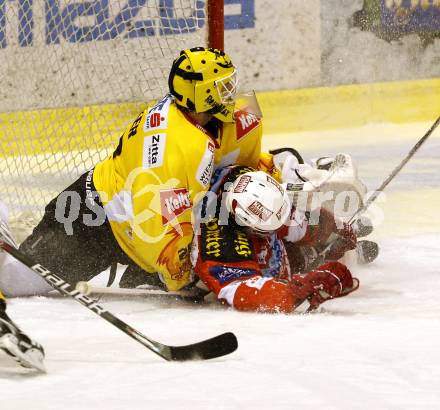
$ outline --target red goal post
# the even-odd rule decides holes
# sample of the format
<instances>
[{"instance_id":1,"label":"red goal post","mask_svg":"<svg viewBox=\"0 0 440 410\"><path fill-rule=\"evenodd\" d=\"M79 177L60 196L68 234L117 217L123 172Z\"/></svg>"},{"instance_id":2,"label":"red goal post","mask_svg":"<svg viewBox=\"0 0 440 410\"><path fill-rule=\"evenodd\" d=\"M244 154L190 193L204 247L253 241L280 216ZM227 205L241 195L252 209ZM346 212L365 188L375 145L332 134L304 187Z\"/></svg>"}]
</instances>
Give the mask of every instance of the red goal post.
<instances>
[{"instance_id":1,"label":"red goal post","mask_svg":"<svg viewBox=\"0 0 440 410\"><path fill-rule=\"evenodd\" d=\"M24 229L27 233L40 217L46 203L75 179L111 152L121 133L149 100L163 96L167 91L167 78L171 63L181 49L204 45L224 49L224 0L66 0L18 0L0 2L0 155L0 199L9 207L15 232Z\"/></svg>"},{"instance_id":2,"label":"red goal post","mask_svg":"<svg viewBox=\"0 0 440 410\"><path fill-rule=\"evenodd\" d=\"M224 49L224 0L208 0L208 19L210 22L209 26L208 43L210 47L216 48L222 50Z\"/></svg>"}]
</instances>

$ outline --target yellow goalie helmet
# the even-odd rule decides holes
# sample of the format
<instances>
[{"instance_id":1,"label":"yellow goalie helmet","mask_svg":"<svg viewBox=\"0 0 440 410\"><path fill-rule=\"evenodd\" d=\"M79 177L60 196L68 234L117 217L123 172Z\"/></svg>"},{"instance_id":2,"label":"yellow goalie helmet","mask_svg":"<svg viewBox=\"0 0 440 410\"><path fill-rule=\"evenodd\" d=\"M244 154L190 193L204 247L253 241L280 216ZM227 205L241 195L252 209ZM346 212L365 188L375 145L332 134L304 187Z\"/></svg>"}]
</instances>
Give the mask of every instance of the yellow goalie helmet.
<instances>
[{"instance_id":1,"label":"yellow goalie helmet","mask_svg":"<svg viewBox=\"0 0 440 410\"><path fill-rule=\"evenodd\" d=\"M177 104L192 111L199 113L204 112L209 112L223 122L234 122L234 117L235 97L237 89L237 73L236 68L227 54L222 51L211 48L197 47L181 51L180 55L173 63L169 77L169 88L170 92L175 98Z\"/></svg>"}]
</instances>

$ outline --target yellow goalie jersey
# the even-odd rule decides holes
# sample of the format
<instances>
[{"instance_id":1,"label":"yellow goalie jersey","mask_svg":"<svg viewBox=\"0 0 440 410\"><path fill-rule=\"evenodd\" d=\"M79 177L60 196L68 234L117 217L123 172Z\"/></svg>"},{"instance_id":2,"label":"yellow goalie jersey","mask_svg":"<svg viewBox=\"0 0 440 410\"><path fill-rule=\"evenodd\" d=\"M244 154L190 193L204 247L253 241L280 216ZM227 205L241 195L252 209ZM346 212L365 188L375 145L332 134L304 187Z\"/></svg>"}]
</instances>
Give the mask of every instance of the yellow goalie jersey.
<instances>
[{"instance_id":1,"label":"yellow goalie jersey","mask_svg":"<svg viewBox=\"0 0 440 410\"><path fill-rule=\"evenodd\" d=\"M130 127L125 131L112 155L96 165L93 176L94 185L99 194L116 240L127 255L146 272L158 272L169 290L177 290L189 283L191 279L190 248L193 237L192 214L191 209L208 189L212 173L216 167L234 164L257 166L261 148L261 122L257 117L244 111L236 112L236 123L223 123L214 139L201 127L190 120L175 104L172 97L169 95L155 105L142 112Z\"/></svg>"}]
</instances>

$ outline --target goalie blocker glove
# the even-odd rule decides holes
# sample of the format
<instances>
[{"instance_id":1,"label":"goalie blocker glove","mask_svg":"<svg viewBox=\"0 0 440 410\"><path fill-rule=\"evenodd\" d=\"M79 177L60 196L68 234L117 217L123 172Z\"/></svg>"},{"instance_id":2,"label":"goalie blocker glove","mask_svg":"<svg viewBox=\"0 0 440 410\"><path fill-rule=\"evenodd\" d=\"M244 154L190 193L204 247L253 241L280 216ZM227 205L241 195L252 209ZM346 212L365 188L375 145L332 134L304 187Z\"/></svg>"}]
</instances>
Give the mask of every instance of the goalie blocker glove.
<instances>
[{"instance_id":1,"label":"goalie blocker glove","mask_svg":"<svg viewBox=\"0 0 440 410\"><path fill-rule=\"evenodd\" d=\"M0 349L2 350L15 360L22 366L26 368L33 368L45 373L45 367L43 361L45 355L43 347L39 344L32 340L17 327L8 316L6 313L6 303L1 297L1 292L0 295Z\"/></svg>"}]
</instances>

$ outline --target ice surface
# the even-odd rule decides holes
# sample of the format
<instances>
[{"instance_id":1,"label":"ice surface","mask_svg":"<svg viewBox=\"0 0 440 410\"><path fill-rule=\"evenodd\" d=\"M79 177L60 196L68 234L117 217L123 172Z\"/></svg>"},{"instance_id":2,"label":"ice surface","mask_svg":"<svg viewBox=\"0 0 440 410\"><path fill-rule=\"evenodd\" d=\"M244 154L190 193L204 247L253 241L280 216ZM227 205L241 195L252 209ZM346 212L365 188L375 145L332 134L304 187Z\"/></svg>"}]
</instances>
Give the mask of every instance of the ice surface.
<instances>
[{"instance_id":1,"label":"ice surface","mask_svg":"<svg viewBox=\"0 0 440 410\"><path fill-rule=\"evenodd\" d=\"M47 375L35 375L20 369L4 355L0 355L0 385L1 409L250 409L440 409L440 307L439 303L440 273L439 265L440 243L439 198L440 134L438 130L390 186L381 208L384 219L371 238L379 240L381 252L376 262L369 266L352 268L361 281L361 289L348 297L326 303L321 312L310 315L274 315L238 313L215 305L199 306L173 301L104 298L100 301L112 312L150 337L172 345L189 343L232 330L239 338L239 349L232 355L206 362L182 363L166 363L109 324L75 302L61 297L10 300L10 315L30 334L44 345L47 353ZM265 148L289 145L298 148L306 157L343 152L350 153L359 165L359 172L371 190L376 188L431 125L430 124L372 125L362 128L266 137Z\"/></svg>"}]
</instances>

